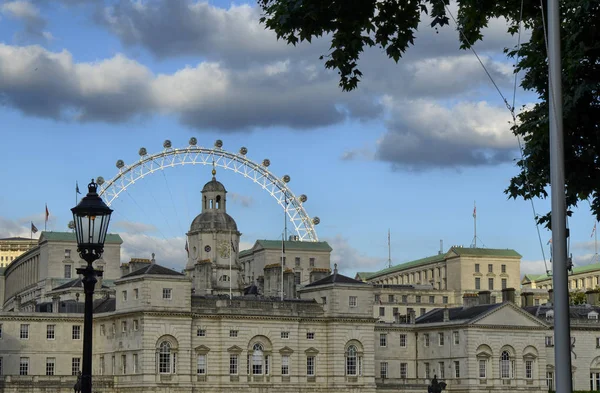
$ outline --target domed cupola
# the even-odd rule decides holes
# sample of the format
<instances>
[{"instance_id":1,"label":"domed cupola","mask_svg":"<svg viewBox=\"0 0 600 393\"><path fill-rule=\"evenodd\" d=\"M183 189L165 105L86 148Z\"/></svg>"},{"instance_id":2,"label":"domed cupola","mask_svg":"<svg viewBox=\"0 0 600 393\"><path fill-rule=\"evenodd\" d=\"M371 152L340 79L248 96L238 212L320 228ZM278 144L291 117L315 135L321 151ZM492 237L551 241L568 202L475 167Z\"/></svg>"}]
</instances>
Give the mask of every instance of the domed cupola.
<instances>
[{"instance_id":1,"label":"domed cupola","mask_svg":"<svg viewBox=\"0 0 600 393\"><path fill-rule=\"evenodd\" d=\"M222 183L216 180L216 170L213 168L212 172L213 176L211 181L207 182L202 189L202 213L197 216L193 221L190 228L190 233L202 231L209 231L214 230L228 232L237 232L237 225L235 221L226 211L226 195L227 191Z\"/></svg>"}]
</instances>

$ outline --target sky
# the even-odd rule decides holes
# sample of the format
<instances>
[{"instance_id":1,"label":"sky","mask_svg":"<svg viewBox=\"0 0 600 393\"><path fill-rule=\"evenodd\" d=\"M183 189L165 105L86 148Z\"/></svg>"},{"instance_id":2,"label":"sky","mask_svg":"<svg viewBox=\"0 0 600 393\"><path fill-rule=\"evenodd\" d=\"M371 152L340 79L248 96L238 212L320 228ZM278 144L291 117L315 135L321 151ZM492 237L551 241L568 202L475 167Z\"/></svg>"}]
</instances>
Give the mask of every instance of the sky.
<instances>
[{"instance_id":1,"label":"sky","mask_svg":"<svg viewBox=\"0 0 600 393\"><path fill-rule=\"evenodd\" d=\"M128 166L139 160L138 150L144 146L150 154L162 152L165 139L176 148L187 147L192 136L204 147L212 147L218 138L226 151L237 152L242 146L248 149L247 157L257 163L268 157L273 175L290 175L292 192L309 196L304 206L310 217L319 217L318 237L333 246L332 260L344 274L384 269L388 262L388 229L392 265L436 254L454 245L471 246L474 236L473 210L476 202L477 247L514 249L522 255L522 273L544 273L549 263L550 232L541 227L539 239L530 201L507 199L504 191L518 171L514 163L519 156L517 139L510 131L511 115L472 51L460 51L455 26L432 30L427 17L420 23L415 44L396 65L379 49L366 49L358 65L365 76L356 91L342 92L335 71L326 70L319 56L328 54L328 37L290 48L259 23L260 11L253 2L174 0L52 0L0 1L0 237L29 236L31 221L42 231L46 204L51 214L46 229L65 232L76 197L76 181L83 193L91 178L111 179L119 173L114 163L122 159ZM200 213L200 190L210 178L211 166L181 166L154 173L133 184L110 206L115 209L109 230L123 236L122 261L156 254L157 262L178 269L185 265L185 235L193 218ZM270 194L239 174L219 169L216 177L228 188L228 209L242 233L242 248L248 248L258 239L279 239L283 231L284 213ZM493 20L475 49L502 93L512 101L514 60L505 58L502 50L516 45L517 37L506 34L506 21ZM594 258L593 217L583 203L570 220L570 249L576 266L592 263ZM516 108L535 102L534 94L516 89ZM533 207L542 215L550 209L550 200L534 200Z\"/></svg>"}]
</instances>

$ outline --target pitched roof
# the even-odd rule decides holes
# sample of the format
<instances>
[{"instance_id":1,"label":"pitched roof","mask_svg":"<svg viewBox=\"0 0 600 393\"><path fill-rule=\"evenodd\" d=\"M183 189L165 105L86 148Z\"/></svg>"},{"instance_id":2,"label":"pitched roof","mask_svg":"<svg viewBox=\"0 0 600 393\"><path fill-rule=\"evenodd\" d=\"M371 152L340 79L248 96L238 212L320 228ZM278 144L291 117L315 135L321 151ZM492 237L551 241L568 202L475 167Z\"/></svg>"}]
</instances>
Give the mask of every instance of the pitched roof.
<instances>
[{"instance_id":1,"label":"pitched roof","mask_svg":"<svg viewBox=\"0 0 600 393\"><path fill-rule=\"evenodd\" d=\"M52 289L53 291L57 290L61 290L71 288L82 288L83 286L81 277L68 282L57 287ZM107 286L103 285L102 284L102 288L108 288Z\"/></svg>"},{"instance_id":2,"label":"pitched roof","mask_svg":"<svg viewBox=\"0 0 600 393\"><path fill-rule=\"evenodd\" d=\"M96 314L115 311L116 307L116 299L114 298L105 298L103 299L98 299L94 300L93 313Z\"/></svg>"},{"instance_id":3,"label":"pitched roof","mask_svg":"<svg viewBox=\"0 0 600 393\"><path fill-rule=\"evenodd\" d=\"M503 305L503 303L497 303L495 304L490 304L467 307L458 307L448 308L450 321L463 320L470 320L490 311ZM416 324L435 323L443 322L443 318L444 308L437 308L419 317L415 321Z\"/></svg>"},{"instance_id":4,"label":"pitched roof","mask_svg":"<svg viewBox=\"0 0 600 393\"><path fill-rule=\"evenodd\" d=\"M154 275L177 276L185 276L184 274L162 266L157 264L150 264L149 266L145 266L137 270L127 274L120 278L125 278L144 275Z\"/></svg>"},{"instance_id":5,"label":"pitched roof","mask_svg":"<svg viewBox=\"0 0 600 393\"><path fill-rule=\"evenodd\" d=\"M312 282L304 287L314 287L323 285L334 284L342 284L361 285L365 286L370 285L360 281L356 280L341 274L337 273L337 270L334 270L334 273L323 278L319 280Z\"/></svg>"},{"instance_id":6,"label":"pitched roof","mask_svg":"<svg viewBox=\"0 0 600 393\"><path fill-rule=\"evenodd\" d=\"M369 279L376 277L403 270L412 267L423 265L430 263L439 262L445 260L445 254L440 254L438 255L432 256L412 261L393 266L370 274Z\"/></svg>"},{"instance_id":7,"label":"pitched roof","mask_svg":"<svg viewBox=\"0 0 600 393\"><path fill-rule=\"evenodd\" d=\"M76 237L74 232L63 232L43 231L40 237L40 240L43 236L46 240L55 241L69 241L76 242ZM123 242L121 238L118 234L112 234L108 233L106 237L105 243L111 243L122 244Z\"/></svg>"},{"instance_id":8,"label":"pitched roof","mask_svg":"<svg viewBox=\"0 0 600 393\"><path fill-rule=\"evenodd\" d=\"M325 251L330 252L333 250L328 243L324 241L319 242L301 241L284 241L285 249L289 250L308 251ZM257 240L255 244L251 250L245 250L240 252L240 256L249 254L253 252L253 250L259 246L262 248L271 250L273 249L280 250L282 247L282 242L279 240Z\"/></svg>"},{"instance_id":9,"label":"pitched roof","mask_svg":"<svg viewBox=\"0 0 600 393\"><path fill-rule=\"evenodd\" d=\"M37 239L33 239L21 237L10 237L6 238L0 238L0 241L24 241L37 242Z\"/></svg>"},{"instance_id":10,"label":"pitched roof","mask_svg":"<svg viewBox=\"0 0 600 393\"><path fill-rule=\"evenodd\" d=\"M592 264L574 267L572 271L573 272L568 275L573 275L587 272L591 271L600 270L600 263L595 263L597 264ZM540 281L552 278L552 275L544 274L542 274L537 276L529 275L525 277L527 277L532 281Z\"/></svg>"},{"instance_id":11,"label":"pitched roof","mask_svg":"<svg viewBox=\"0 0 600 393\"><path fill-rule=\"evenodd\" d=\"M367 279L372 275L375 273L369 272L357 272L355 277L358 279L362 280L366 280Z\"/></svg>"},{"instance_id":12,"label":"pitched roof","mask_svg":"<svg viewBox=\"0 0 600 393\"><path fill-rule=\"evenodd\" d=\"M449 250L454 252L461 256L477 256L494 257L492 256L501 257L522 257L519 253L514 250L510 249L499 249L481 248L459 247L453 247Z\"/></svg>"}]
</instances>

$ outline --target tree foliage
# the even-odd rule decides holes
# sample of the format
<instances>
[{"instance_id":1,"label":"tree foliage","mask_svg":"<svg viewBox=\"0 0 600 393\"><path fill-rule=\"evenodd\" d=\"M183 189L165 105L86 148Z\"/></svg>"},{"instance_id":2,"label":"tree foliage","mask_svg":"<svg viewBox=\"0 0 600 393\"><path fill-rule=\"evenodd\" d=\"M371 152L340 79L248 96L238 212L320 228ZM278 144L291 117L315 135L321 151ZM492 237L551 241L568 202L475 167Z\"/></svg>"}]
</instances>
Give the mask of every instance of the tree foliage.
<instances>
[{"instance_id":1,"label":"tree foliage","mask_svg":"<svg viewBox=\"0 0 600 393\"><path fill-rule=\"evenodd\" d=\"M347 91L356 89L362 76L358 63L361 54L368 47L381 47L392 60L398 62L409 46L414 44L416 30L422 18L428 18L432 29L449 24L448 0L257 0L265 15L260 20L280 38L293 45L327 35L331 37L330 52L322 55L326 68L337 70L340 76L340 87ZM566 189L567 209L583 201L589 201L593 214L600 219L600 2L596 0L561 0L562 20L563 100ZM508 31L513 34L519 30L519 22L532 33L530 40L518 48L506 50L508 56L518 59L516 70L522 74L521 87L537 94L539 101L531 107L523 108L512 131L523 139L524 158L516 161L520 171L511 181L505 192L511 198L546 198L550 179L549 161L548 80L545 33L542 15L548 15L539 1L503 0L498 1L478 0L458 0L457 24L462 34L456 33L462 48L466 49L484 38L482 32L491 19L503 17L509 22ZM550 213L537 218L540 223L550 226Z\"/></svg>"},{"instance_id":2,"label":"tree foliage","mask_svg":"<svg viewBox=\"0 0 600 393\"><path fill-rule=\"evenodd\" d=\"M569 292L569 300L571 305L579 305L586 304L587 300L586 294L582 291L578 290L573 291Z\"/></svg>"}]
</instances>

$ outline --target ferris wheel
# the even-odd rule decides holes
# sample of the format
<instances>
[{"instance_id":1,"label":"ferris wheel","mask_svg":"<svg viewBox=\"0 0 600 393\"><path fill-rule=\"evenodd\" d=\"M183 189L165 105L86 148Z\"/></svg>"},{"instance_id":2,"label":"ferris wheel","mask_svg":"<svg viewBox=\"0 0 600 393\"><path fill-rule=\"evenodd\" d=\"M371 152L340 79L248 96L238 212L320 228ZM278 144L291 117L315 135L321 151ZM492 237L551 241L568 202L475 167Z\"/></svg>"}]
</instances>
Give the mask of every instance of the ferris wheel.
<instances>
[{"instance_id":1,"label":"ferris wheel","mask_svg":"<svg viewBox=\"0 0 600 393\"><path fill-rule=\"evenodd\" d=\"M270 159L265 159L259 164L245 157L248 151L247 147L241 147L238 153L232 153L222 149L223 144L222 140L216 140L213 148L198 146L196 137L192 137L189 141L189 146L182 148L173 148L170 140L165 140L163 144L163 150L154 154L148 154L146 148L140 148L138 153L140 157L137 161L129 165L120 159L115 163L119 171L112 179L107 181L102 177L98 177L96 181L100 187L99 194L109 206L131 185L140 179L165 168L187 165L208 165L230 170L252 181L270 194L285 211L297 234L295 239L301 241L317 242L318 238L315 228L320 222L319 217L310 218L304 207L307 197L304 193L297 198L288 185L291 180L289 174L279 178L269 171Z\"/></svg>"}]
</instances>

